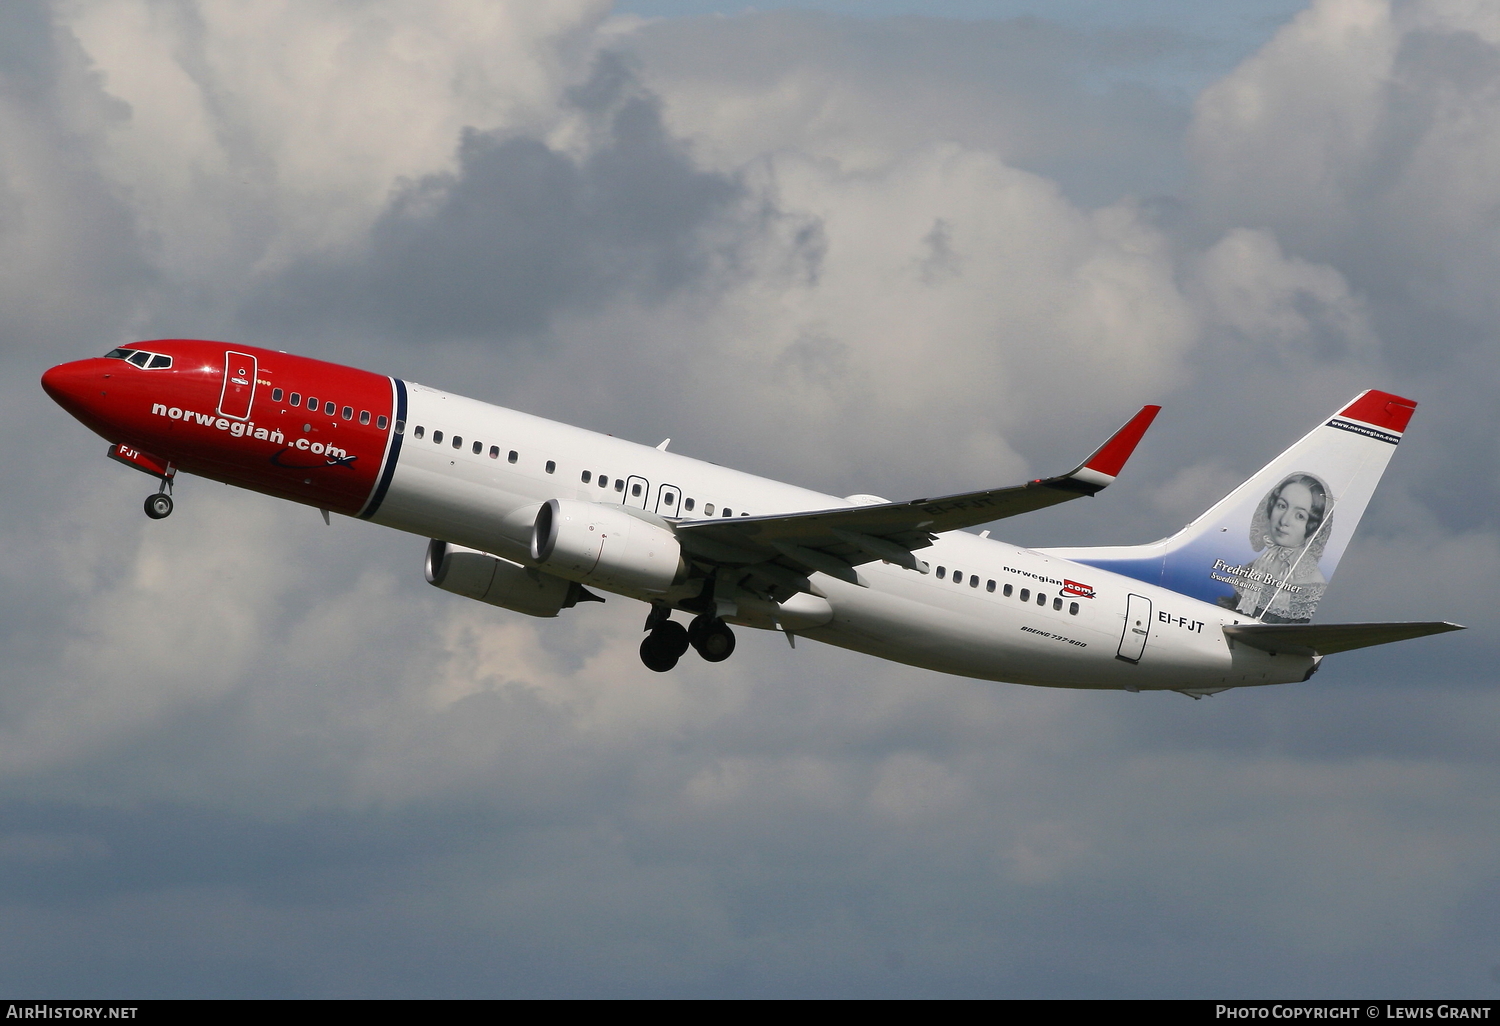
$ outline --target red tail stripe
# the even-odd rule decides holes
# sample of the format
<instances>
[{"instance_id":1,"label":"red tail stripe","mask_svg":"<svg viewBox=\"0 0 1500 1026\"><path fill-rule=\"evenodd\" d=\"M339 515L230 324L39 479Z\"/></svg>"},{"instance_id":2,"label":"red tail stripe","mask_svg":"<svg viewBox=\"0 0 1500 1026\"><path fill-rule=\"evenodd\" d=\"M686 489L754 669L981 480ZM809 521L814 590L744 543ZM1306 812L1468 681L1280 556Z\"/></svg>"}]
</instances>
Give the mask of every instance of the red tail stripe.
<instances>
[{"instance_id":1,"label":"red tail stripe","mask_svg":"<svg viewBox=\"0 0 1500 1026\"><path fill-rule=\"evenodd\" d=\"M1369 390L1340 412L1339 416L1358 421L1398 433L1403 433L1417 405L1414 401L1376 390Z\"/></svg>"}]
</instances>

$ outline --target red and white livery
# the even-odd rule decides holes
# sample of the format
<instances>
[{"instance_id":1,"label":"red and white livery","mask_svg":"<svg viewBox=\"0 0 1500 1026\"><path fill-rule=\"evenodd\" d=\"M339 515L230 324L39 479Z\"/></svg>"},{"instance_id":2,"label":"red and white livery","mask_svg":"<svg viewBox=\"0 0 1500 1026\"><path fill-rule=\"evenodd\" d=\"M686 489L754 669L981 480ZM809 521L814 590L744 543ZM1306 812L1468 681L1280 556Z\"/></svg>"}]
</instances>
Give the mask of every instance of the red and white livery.
<instances>
[{"instance_id":1,"label":"red and white livery","mask_svg":"<svg viewBox=\"0 0 1500 1026\"><path fill-rule=\"evenodd\" d=\"M730 624L779 631L934 670L992 680L1061 687L1176 691L1197 697L1234 687L1306 680L1329 653L1459 628L1449 623L1314 624L1311 617L1416 404L1376 390L1363 393L1177 535L1152 545L1032 551L963 529L1099 492L1115 479L1160 408L1148 406L1069 473L1012 486L903 502L826 495L529 415L388 376L250 346L173 338L143 343L49 369L41 383L52 399L111 444L108 455L160 480L145 512L158 520L172 512L172 485L179 470L430 538L426 578L440 589L544 618L608 592L650 603L640 655L652 670L668 671L690 647L712 662L728 658L736 642Z\"/></svg>"}]
</instances>

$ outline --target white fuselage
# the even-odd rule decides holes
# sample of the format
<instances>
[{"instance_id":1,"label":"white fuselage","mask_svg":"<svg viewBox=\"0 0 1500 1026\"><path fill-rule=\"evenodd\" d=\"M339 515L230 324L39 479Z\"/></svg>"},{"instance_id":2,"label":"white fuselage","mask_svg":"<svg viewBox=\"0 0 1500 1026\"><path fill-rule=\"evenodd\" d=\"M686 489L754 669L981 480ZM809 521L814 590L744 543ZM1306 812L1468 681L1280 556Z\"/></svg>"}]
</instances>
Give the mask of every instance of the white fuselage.
<instances>
[{"instance_id":1,"label":"white fuselage","mask_svg":"<svg viewBox=\"0 0 1500 1026\"><path fill-rule=\"evenodd\" d=\"M831 621L796 631L800 636L919 667L982 679L1058 687L1207 690L1305 680L1316 660L1229 644L1220 627L1242 621L1242 614L1064 558L964 532L951 532L918 553L933 571L925 574L876 560L857 568L866 588L818 573L812 579L834 610ZM527 563L530 531L538 504L554 498L637 506L670 520L799 512L852 506L853 502L407 382L408 410L399 462L374 522ZM743 609L726 612L727 621L766 628L773 625L747 596Z\"/></svg>"}]
</instances>

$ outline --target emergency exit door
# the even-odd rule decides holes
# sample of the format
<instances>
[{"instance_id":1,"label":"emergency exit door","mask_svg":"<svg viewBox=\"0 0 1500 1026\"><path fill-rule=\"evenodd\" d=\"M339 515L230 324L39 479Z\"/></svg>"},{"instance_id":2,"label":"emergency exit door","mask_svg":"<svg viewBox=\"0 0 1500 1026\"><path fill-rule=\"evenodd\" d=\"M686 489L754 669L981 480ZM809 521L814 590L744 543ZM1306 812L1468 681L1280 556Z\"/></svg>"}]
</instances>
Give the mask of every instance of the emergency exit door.
<instances>
[{"instance_id":1,"label":"emergency exit door","mask_svg":"<svg viewBox=\"0 0 1500 1026\"><path fill-rule=\"evenodd\" d=\"M660 515L668 517L675 517L679 515L679 511L681 496L681 491L677 486L669 484L662 484L659 490L656 511Z\"/></svg>"},{"instance_id":2,"label":"emergency exit door","mask_svg":"<svg viewBox=\"0 0 1500 1026\"><path fill-rule=\"evenodd\" d=\"M624 504L643 509L647 508L650 492L649 482L638 476L632 476L627 479L624 491Z\"/></svg>"},{"instance_id":3,"label":"emergency exit door","mask_svg":"<svg viewBox=\"0 0 1500 1026\"><path fill-rule=\"evenodd\" d=\"M1151 621L1152 609L1150 599L1131 593L1128 597L1125 622L1117 657L1133 663L1138 663L1141 658L1148 636Z\"/></svg>"}]
</instances>

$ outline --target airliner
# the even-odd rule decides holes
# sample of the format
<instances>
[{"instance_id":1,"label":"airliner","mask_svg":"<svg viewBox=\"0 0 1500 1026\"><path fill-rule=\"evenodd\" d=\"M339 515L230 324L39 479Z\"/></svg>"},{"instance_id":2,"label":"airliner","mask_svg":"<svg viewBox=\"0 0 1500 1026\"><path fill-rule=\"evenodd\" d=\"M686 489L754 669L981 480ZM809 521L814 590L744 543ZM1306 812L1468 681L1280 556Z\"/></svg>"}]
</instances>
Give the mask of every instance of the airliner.
<instances>
[{"instance_id":1,"label":"airliner","mask_svg":"<svg viewBox=\"0 0 1500 1026\"><path fill-rule=\"evenodd\" d=\"M639 655L651 671L669 672L691 648L710 663L727 659L736 648L734 626L780 632L792 646L802 637L917 667L981 679L1051 687L1177 692L1197 699L1237 687L1307 681L1329 654L1459 629L1449 622L1312 623L1314 611L1416 407L1410 400L1376 390L1362 392L1174 536L1145 545L1029 549L965 530L1100 492L1115 479L1160 409L1147 405L1074 470L1017 485L895 503L871 494L837 497L717 466L669 451L569 426L405 380L272 350L200 340L170 339L137 343L51 368L42 387L67 412L110 443L107 455L158 480L144 510L154 520L170 515L178 471L289 500L428 538L425 579L444 591L531 616L552 617L607 593L648 603Z\"/></svg>"}]
</instances>

